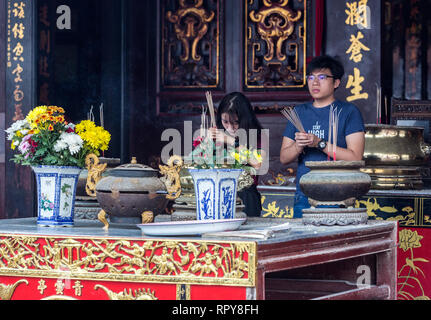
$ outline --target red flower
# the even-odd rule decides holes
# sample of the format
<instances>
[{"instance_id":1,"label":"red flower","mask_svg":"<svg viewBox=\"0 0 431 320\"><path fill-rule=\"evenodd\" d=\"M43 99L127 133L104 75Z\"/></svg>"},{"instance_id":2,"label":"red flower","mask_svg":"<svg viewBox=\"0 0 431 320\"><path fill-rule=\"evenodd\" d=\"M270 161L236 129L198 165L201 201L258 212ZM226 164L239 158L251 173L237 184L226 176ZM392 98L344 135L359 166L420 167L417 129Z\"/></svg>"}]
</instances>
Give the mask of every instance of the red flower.
<instances>
[{"instance_id":1,"label":"red flower","mask_svg":"<svg viewBox=\"0 0 431 320\"><path fill-rule=\"evenodd\" d=\"M203 138L201 137L196 138L193 142L193 147L195 148L200 145L203 140Z\"/></svg>"}]
</instances>

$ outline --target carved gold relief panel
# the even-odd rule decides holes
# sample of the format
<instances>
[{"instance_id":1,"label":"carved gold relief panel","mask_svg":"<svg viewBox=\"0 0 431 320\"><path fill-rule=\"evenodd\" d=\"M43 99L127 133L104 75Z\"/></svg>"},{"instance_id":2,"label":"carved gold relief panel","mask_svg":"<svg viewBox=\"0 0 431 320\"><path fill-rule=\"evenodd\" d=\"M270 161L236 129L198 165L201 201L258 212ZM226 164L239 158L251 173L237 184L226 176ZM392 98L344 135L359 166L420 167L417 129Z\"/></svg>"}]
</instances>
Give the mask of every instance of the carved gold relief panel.
<instances>
[{"instance_id":1,"label":"carved gold relief panel","mask_svg":"<svg viewBox=\"0 0 431 320\"><path fill-rule=\"evenodd\" d=\"M222 57L221 38L222 0L161 0L161 20L162 24L161 47L161 68L161 88L218 88L221 84L221 66L220 62Z\"/></svg>"},{"instance_id":2,"label":"carved gold relief panel","mask_svg":"<svg viewBox=\"0 0 431 320\"><path fill-rule=\"evenodd\" d=\"M249 89L258 88L297 88L305 86L306 66L306 37L307 7L306 0L245 0L245 87Z\"/></svg>"},{"instance_id":3,"label":"carved gold relief panel","mask_svg":"<svg viewBox=\"0 0 431 320\"><path fill-rule=\"evenodd\" d=\"M190 241L141 240L111 239L98 239L47 238L43 237L0 235L0 276L15 276L42 277L64 279L97 280L111 281L161 283L204 284L255 286L256 248L255 242L232 242ZM39 283L41 291L46 288L44 283Z\"/></svg>"}]
</instances>

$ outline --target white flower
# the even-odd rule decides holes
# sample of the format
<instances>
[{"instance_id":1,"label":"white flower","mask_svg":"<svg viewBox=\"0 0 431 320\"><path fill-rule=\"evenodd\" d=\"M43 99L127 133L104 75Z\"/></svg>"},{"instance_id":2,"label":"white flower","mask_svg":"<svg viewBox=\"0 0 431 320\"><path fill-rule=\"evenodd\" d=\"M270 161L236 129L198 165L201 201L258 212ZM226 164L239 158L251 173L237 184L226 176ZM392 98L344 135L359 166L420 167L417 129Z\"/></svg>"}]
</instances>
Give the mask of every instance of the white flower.
<instances>
[{"instance_id":1,"label":"white flower","mask_svg":"<svg viewBox=\"0 0 431 320\"><path fill-rule=\"evenodd\" d=\"M69 148L70 153L73 155L79 152L81 148L81 145L70 145Z\"/></svg>"},{"instance_id":2,"label":"white flower","mask_svg":"<svg viewBox=\"0 0 431 320\"><path fill-rule=\"evenodd\" d=\"M68 147L68 145L62 140L57 140L54 146L54 150L57 152L58 152L62 151Z\"/></svg>"},{"instance_id":3,"label":"white flower","mask_svg":"<svg viewBox=\"0 0 431 320\"><path fill-rule=\"evenodd\" d=\"M74 133L67 133L65 132L61 134L59 139L54 146L54 151L59 152L68 148L71 154L73 155L79 152L83 144L83 142L82 138L78 135Z\"/></svg>"},{"instance_id":4,"label":"white flower","mask_svg":"<svg viewBox=\"0 0 431 320\"><path fill-rule=\"evenodd\" d=\"M25 135L28 133L28 129L30 129L29 122L28 124L27 120L19 120L15 122L7 129L4 131L8 134L7 139L8 140L13 140L16 134L16 132L21 130L21 134L24 135Z\"/></svg>"}]
</instances>

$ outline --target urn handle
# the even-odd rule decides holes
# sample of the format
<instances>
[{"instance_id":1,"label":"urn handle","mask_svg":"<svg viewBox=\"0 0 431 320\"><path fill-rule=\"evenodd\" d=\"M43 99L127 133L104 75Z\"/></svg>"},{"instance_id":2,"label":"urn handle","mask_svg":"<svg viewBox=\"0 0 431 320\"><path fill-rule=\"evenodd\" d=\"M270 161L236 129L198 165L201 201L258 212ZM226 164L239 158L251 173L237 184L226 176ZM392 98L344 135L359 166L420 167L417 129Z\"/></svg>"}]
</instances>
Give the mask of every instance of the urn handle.
<instances>
[{"instance_id":1,"label":"urn handle","mask_svg":"<svg viewBox=\"0 0 431 320\"><path fill-rule=\"evenodd\" d=\"M431 145L430 145L426 143L421 143L420 147L422 151L423 151L426 156L429 156L431 153Z\"/></svg>"},{"instance_id":2,"label":"urn handle","mask_svg":"<svg viewBox=\"0 0 431 320\"><path fill-rule=\"evenodd\" d=\"M166 198L170 200L174 200L178 198L181 194L181 188L180 177L179 173L183 165L183 161L181 156L175 155L168 159L167 166L159 165L161 175L163 175L162 180L166 187L168 194Z\"/></svg>"},{"instance_id":3,"label":"urn handle","mask_svg":"<svg viewBox=\"0 0 431 320\"><path fill-rule=\"evenodd\" d=\"M96 186L102 177L102 174L105 170L107 166L107 163L100 164L100 160L95 154L91 153L86 156L85 163L88 173L85 190L87 194L91 197L96 197Z\"/></svg>"}]
</instances>

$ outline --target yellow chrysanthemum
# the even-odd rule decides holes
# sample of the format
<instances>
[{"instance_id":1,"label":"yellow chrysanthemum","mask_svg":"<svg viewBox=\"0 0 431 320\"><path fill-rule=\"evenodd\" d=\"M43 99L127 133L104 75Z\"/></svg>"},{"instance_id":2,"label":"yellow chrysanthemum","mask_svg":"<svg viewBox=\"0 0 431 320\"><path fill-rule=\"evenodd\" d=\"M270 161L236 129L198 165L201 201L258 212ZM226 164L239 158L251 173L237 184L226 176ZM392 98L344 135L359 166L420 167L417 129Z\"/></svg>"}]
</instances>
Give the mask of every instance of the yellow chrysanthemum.
<instances>
[{"instance_id":1,"label":"yellow chrysanthemum","mask_svg":"<svg viewBox=\"0 0 431 320\"><path fill-rule=\"evenodd\" d=\"M83 132L87 131L96 127L95 123L92 121L88 120L84 120L77 124L75 128L75 132L79 134Z\"/></svg>"},{"instance_id":2,"label":"yellow chrysanthemum","mask_svg":"<svg viewBox=\"0 0 431 320\"><path fill-rule=\"evenodd\" d=\"M108 147L111 137L110 133L102 127L95 125L93 121L85 120L79 123L75 128L75 131L82 139L96 154L98 150L104 151L108 149Z\"/></svg>"},{"instance_id":3,"label":"yellow chrysanthemum","mask_svg":"<svg viewBox=\"0 0 431 320\"><path fill-rule=\"evenodd\" d=\"M35 123L36 119L38 119L41 115L46 114L47 110L47 106L40 106L35 108L29 112L26 118L27 121L30 125L33 128L37 127L37 123Z\"/></svg>"}]
</instances>

